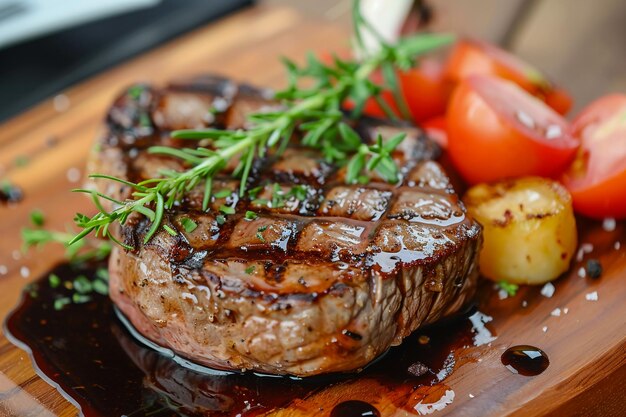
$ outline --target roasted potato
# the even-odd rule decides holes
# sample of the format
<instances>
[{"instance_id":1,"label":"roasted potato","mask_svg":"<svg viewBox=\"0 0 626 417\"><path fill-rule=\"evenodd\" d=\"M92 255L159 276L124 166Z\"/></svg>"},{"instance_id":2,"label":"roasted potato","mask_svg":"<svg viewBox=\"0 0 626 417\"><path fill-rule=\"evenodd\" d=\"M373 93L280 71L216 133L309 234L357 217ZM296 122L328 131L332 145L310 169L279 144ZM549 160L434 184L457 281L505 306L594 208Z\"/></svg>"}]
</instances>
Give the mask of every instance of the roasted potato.
<instances>
[{"instance_id":1,"label":"roasted potato","mask_svg":"<svg viewBox=\"0 0 626 417\"><path fill-rule=\"evenodd\" d=\"M484 228L484 243L481 251L479 264L482 275L495 281L505 281L518 284L541 284L554 279L567 270L577 245L577 233L571 198L565 188L558 183L544 178L530 177L491 184L480 184L470 189L464 198L468 211Z\"/></svg>"}]
</instances>

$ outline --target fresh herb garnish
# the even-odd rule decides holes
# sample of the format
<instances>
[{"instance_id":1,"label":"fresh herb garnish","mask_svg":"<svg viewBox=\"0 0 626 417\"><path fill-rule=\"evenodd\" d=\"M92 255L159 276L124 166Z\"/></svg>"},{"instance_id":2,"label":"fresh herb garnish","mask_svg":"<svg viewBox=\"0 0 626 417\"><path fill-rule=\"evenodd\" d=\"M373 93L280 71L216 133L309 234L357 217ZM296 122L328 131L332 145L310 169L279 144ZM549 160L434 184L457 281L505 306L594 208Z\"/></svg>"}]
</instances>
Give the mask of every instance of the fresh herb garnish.
<instances>
[{"instance_id":1,"label":"fresh herb garnish","mask_svg":"<svg viewBox=\"0 0 626 417\"><path fill-rule=\"evenodd\" d=\"M72 302L71 298L67 297L63 297L55 299L53 306L56 311L60 311L61 310Z\"/></svg>"},{"instance_id":2,"label":"fresh herb garnish","mask_svg":"<svg viewBox=\"0 0 626 417\"><path fill-rule=\"evenodd\" d=\"M248 220L254 220L259 217L258 216L255 212L251 211L246 211L245 215L245 219Z\"/></svg>"},{"instance_id":3,"label":"fresh herb garnish","mask_svg":"<svg viewBox=\"0 0 626 417\"><path fill-rule=\"evenodd\" d=\"M30 217L31 223L36 226L43 226L45 222L45 218L43 212L40 210L36 209L32 211L31 210Z\"/></svg>"},{"instance_id":4,"label":"fresh herb garnish","mask_svg":"<svg viewBox=\"0 0 626 417\"><path fill-rule=\"evenodd\" d=\"M231 196L233 192L231 190L227 189L223 189L218 191L214 194L214 196L216 199L225 198Z\"/></svg>"},{"instance_id":5,"label":"fresh herb garnish","mask_svg":"<svg viewBox=\"0 0 626 417\"><path fill-rule=\"evenodd\" d=\"M235 209L232 207L224 205L222 205L219 207L219 211L227 215L236 213L235 212Z\"/></svg>"},{"instance_id":6,"label":"fresh herb garnish","mask_svg":"<svg viewBox=\"0 0 626 417\"><path fill-rule=\"evenodd\" d=\"M25 248L43 246L50 243L55 243L60 244L66 247L66 258L72 262L77 263L92 260L100 260L104 259L110 254L112 247L111 242L95 239L73 241L74 234L38 229L23 229L21 233Z\"/></svg>"},{"instance_id":7,"label":"fresh herb garnish","mask_svg":"<svg viewBox=\"0 0 626 417\"><path fill-rule=\"evenodd\" d=\"M81 294L77 292L77 293L72 294L72 302L76 304L81 304L86 303L92 300L92 297L89 295Z\"/></svg>"},{"instance_id":8,"label":"fresh herb garnish","mask_svg":"<svg viewBox=\"0 0 626 417\"><path fill-rule=\"evenodd\" d=\"M74 279L73 283L73 287L77 292L81 294L85 294L90 293L93 289L92 283L91 282L86 276L82 275L81 275Z\"/></svg>"},{"instance_id":9,"label":"fresh herb garnish","mask_svg":"<svg viewBox=\"0 0 626 417\"><path fill-rule=\"evenodd\" d=\"M183 217L180 222L186 232L189 233L193 232L198 226L196 222L195 222L191 219L187 217Z\"/></svg>"},{"instance_id":10,"label":"fresh herb garnish","mask_svg":"<svg viewBox=\"0 0 626 417\"><path fill-rule=\"evenodd\" d=\"M285 198L285 194L282 189L280 185L276 183L274 183L272 188L271 205L272 208L279 208L284 207Z\"/></svg>"},{"instance_id":11,"label":"fresh herb garnish","mask_svg":"<svg viewBox=\"0 0 626 417\"><path fill-rule=\"evenodd\" d=\"M177 231L172 228L168 225L163 225L163 228L166 232L172 236L177 236Z\"/></svg>"},{"instance_id":12,"label":"fresh herb garnish","mask_svg":"<svg viewBox=\"0 0 626 417\"><path fill-rule=\"evenodd\" d=\"M226 220L225 216L221 215L217 215L216 218L216 223L217 221L218 225L222 225L224 224Z\"/></svg>"},{"instance_id":13,"label":"fresh herb garnish","mask_svg":"<svg viewBox=\"0 0 626 417\"><path fill-rule=\"evenodd\" d=\"M515 296L519 288L520 287L516 284L510 283L506 281L502 280L498 282L498 287L503 290L510 296Z\"/></svg>"},{"instance_id":14,"label":"fresh herb garnish","mask_svg":"<svg viewBox=\"0 0 626 417\"><path fill-rule=\"evenodd\" d=\"M262 226L258 228L257 231L256 235L257 239L264 243L266 242L266 241L262 233L266 230L267 230L268 226Z\"/></svg>"},{"instance_id":15,"label":"fresh herb garnish","mask_svg":"<svg viewBox=\"0 0 626 417\"><path fill-rule=\"evenodd\" d=\"M250 266L246 268L245 271L246 274L250 274L255 271L255 266Z\"/></svg>"},{"instance_id":16,"label":"fresh herb garnish","mask_svg":"<svg viewBox=\"0 0 626 417\"><path fill-rule=\"evenodd\" d=\"M133 86L128 89L128 96L134 100L139 100L139 99L144 91L145 91L145 87L141 85L137 85Z\"/></svg>"},{"instance_id":17,"label":"fresh herb garnish","mask_svg":"<svg viewBox=\"0 0 626 417\"><path fill-rule=\"evenodd\" d=\"M57 275L53 273L51 273L48 278L49 284L51 288L56 288L60 285L61 281L60 277Z\"/></svg>"},{"instance_id":18,"label":"fresh herb garnish","mask_svg":"<svg viewBox=\"0 0 626 417\"><path fill-rule=\"evenodd\" d=\"M303 201L307 199L308 190L306 186L302 185L296 185L291 188L291 189L288 194L289 197L293 197L299 201Z\"/></svg>"},{"instance_id":19,"label":"fresh herb garnish","mask_svg":"<svg viewBox=\"0 0 626 417\"><path fill-rule=\"evenodd\" d=\"M92 283L93 291L101 295L108 295L108 287L107 283L101 280L96 280Z\"/></svg>"},{"instance_id":20,"label":"fresh herb garnish","mask_svg":"<svg viewBox=\"0 0 626 417\"><path fill-rule=\"evenodd\" d=\"M380 47L376 53L365 54L360 62L335 58L332 64L326 65L310 54L305 66L299 67L291 61L284 59L288 72L289 85L286 89L277 93L274 98L282 101L283 109L276 111L249 115L250 126L248 130L231 130L209 129L174 131L171 136L178 139L200 139L210 142L211 148L176 148L157 146L149 148L150 153L168 155L182 159L191 168L178 172L169 172L162 178L152 178L137 184L107 175L93 174L91 178L109 179L127 185L133 190L132 200L120 201L93 190L75 190L90 194L99 212L91 217L78 213L74 222L83 230L69 242L74 243L92 233L106 237L127 248L132 248L114 238L110 224L125 223L130 215L135 212L144 215L153 224L144 236L144 242L149 241L161 225L164 210L172 208L185 193L204 183L203 209L207 210L210 199L212 180L233 157L240 156L239 164L235 171L240 177L240 196L244 195L254 160L263 157L271 150L279 154L285 149L295 130L303 132L302 145L321 150L327 161L348 164L347 182L352 183L361 179L362 172L376 170L386 181L397 182L397 166L390 157L391 147L388 143L382 146L380 139L374 146L363 143L344 120L342 104L349 97L355 104L349 117L356 118L360 116L367 100L372 97L384 105L379 93L388 87L399 97L396 71L410 68L418 56L451 42L453 38L448 35L422 33L402 39L394 44L387 43L360 14L360 0L353 0L356 45L365 53L361 31L371 32L379 41ZM370 74L380 69L386 82L382 85L370 80ZM116 208L108 212L100 203L101 198L113 202ZM313 80L305 88L302 80ZM133 97L141 94L129 92Z\"/></svg>"}]
</instances>

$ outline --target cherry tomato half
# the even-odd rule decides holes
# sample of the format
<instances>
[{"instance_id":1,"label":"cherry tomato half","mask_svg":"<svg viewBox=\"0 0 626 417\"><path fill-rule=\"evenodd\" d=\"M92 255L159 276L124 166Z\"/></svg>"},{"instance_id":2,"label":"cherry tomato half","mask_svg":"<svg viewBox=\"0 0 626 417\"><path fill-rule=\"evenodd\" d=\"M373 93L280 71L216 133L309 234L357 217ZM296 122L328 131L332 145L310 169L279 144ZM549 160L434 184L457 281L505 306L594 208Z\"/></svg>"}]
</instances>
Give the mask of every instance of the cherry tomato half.
<instances>
[{"instance_id":1,"label":"cherry tomato half","mask_svg":"<svg viewBox=\"0 0 626 417\"><path fill-rule=\"evenodd\" d=\"M573 197L574 209L581 214L597 218L609 217L626 218L626 95L614 94L600 98L585 108L572 122L572 131L582 142L581 147L573 164L563 177L563 181Z\"/></svg>"},{"instance_id":2,"label":"cherry tomato half","mask_svg":"<svg viewBox=\"0 0 626 417\"><path fill-rule=\"evenodd\" d=\"M422 59L418 67L405 71L400 71L398 74L401 87L408 108L414 121L420 123L432 118L445 114L448 100L453 86L445 79L442 64L434 59Z\"/></svg>"},{"instance_id":3,"label":"cherry tomato half","mask_svg":"<svg viewBox=\"0 0 626 417\"><path fill-rule=\"evenodd\" d=\"M413 121L420 123L431 118L444 115L452 86L444 77L443 67L440 63L432 59L423 59L418 67L397 73L402 93ZM385 118L387 115L374 99L370 98L366 102L363 111L366 115ZM392 93L388 91L382 91L381 96L396 116L400 117L400 113ZM378 84L385 84L381 72L376 72L371 75L371 80ZM353 104L349 101L344 105L348 109L353 109Z\"/></svg>"},{"instance_id":4,"label":"cherry tomato half","mask_svg":"<svg viewBox=\"0 0 626 417\"><path fill-rule=\"evenodd\" d=\"M464 179L470 183L489 182L511 177L534 175L550 177L560 175L568 166L575 156L579 141L570 134L570 126L562 117L542 102L529 94L513 83L499 78L484 76L471 76L461 81L453 94L447 111L448 149L452 161Z\"/></svg>"},{"instance_id":5,"label":"cherry tomato half","mask_svg":"<svg viewBox=\"0 0 626 417\"><path fill-rule=\"evenodd\" d=\"M515 83L528 92L546 101L547 104L561 114L566 114L572 106L572 100L565 90L556 87L549 82L547 78L532 66L512 54L493 45L483 42L471 40L461 40L454 47L448 59L445 70L446 75L450 80L458 82L471 75L490 75L509 80Z\"/></svg>"}]
</instances>

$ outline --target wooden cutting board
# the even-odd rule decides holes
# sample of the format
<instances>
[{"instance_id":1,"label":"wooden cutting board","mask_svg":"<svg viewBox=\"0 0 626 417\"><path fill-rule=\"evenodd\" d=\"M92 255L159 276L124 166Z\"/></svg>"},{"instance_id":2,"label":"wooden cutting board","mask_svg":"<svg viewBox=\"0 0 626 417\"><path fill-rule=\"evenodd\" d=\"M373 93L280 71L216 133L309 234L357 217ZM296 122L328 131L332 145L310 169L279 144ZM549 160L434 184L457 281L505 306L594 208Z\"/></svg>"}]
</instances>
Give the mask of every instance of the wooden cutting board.
<instances>
[{"instance_id":1,"label":"wooden cutting board","mask_svg":"<svg viewBox=\"0 0 626 417\"><path fill-rule=\"evenodd\" d=\"M454 400L435 415L478 416L626 416L626 269L626 226L619 222L615 231L605 232L599 223L590 223L581 231L580 242L594 243L594 251L586 256L600 259L604 267L603 278L593 281L577 276L577 271L583 263L577 262L570 274L557 281L555 293L550 299L540 295L538 288L523 288L516 297L502 300L489 288L480 310L494 318L487 326L498 337L491 344L455 351L456 368L441 384L401 394L388 391L374 381L363 379L335 385L314 395L294 402L270 415L307 415L308 406L322 402L326 405L321 415L326 415L337 402L353 398L373 403L385 415L415 415L414 406L418 403L436 402L447 389L454 391ZM0 316L5 317L16 304L24 285L42 275L62 259L62 250L52 247L24 255L21 251L20 229L28 225L30 212L37 207L46 214L46 228L64 229L76 211L91 212L89 200L69 192L84 171L85 158L112 98L126 85L138 80L160 83L173 78L208 72L218 73L260 85L281 86L284 72L277 58L280 54L301 60L306 50L337 49L346 45L347 29L307 18L290 9L274 7L256 7L194 32L73 88L54 100L48 101L4 124L0 129L0 178L9 180L24 190L25 198L20 204L0 205L0 265L6 267L7 273L0 267ZM26 353L15 347L0 334L0 416L73 416L79 412L51 386L36 375ZM500 363L500 356L508 346L528 343L542 348L550 356L550 367L538 377L525 377L511 373ZM586 294L597 292L598 301L587 301ZM551 314L557 307L562 311L558 317ZM623 242L623 248L614 249L617 241Z\"/></svg>"}]
</instances>

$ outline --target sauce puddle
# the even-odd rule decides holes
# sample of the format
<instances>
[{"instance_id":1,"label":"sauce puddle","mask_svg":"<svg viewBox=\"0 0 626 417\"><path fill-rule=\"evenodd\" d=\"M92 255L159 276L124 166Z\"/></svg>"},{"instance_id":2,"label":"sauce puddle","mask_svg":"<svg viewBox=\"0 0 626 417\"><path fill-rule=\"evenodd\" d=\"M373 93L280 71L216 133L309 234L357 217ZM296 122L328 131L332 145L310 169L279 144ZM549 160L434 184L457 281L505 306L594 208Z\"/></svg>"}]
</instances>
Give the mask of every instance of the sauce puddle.
<instances>
[{"instance_id":1,"label":"sauce puddle","mask_svg":"<svg viewBox=\"0 0 626 417\"><path fill-rule=\"evenodd\" d=\"M67 398L80 408L85 416L103 417L116 416L257 416L277 408L286 407L295 402L299 408L310 407L311 415L353 416L377 416L376 404L369 404L362 398L333 399L339 403L330 403L322 391L350 387L365 383L395 392L406 392L408 397L421 387L438 384L454 362L453 351L476 344L477 332L468 318L481 314L471 311L433 327L424 328L407 338L401 346L390 349L387 354L358 374L334 375L297 380L279 377L265 377L248 374L210 375L186 368L136 341L116 316L109 297L93 293L91 301L81 304L67 304L60 310L55 309L55 300L70 296L73 292L62 285L51 288L47 275L26 289L21 303L8 317L5 324L6 332L11 341L30 352L37 371L43 378L56 384ZM97 269L104 267L103 263L89 267L64 264L49 272L57 275L63 283L82 275L94 280ZM395 404L399 408L415 413L413 406ZM373 399L378 392L371 392ZM358 403L358 407L347 407Z\"/></svg>"}]
</instances>

